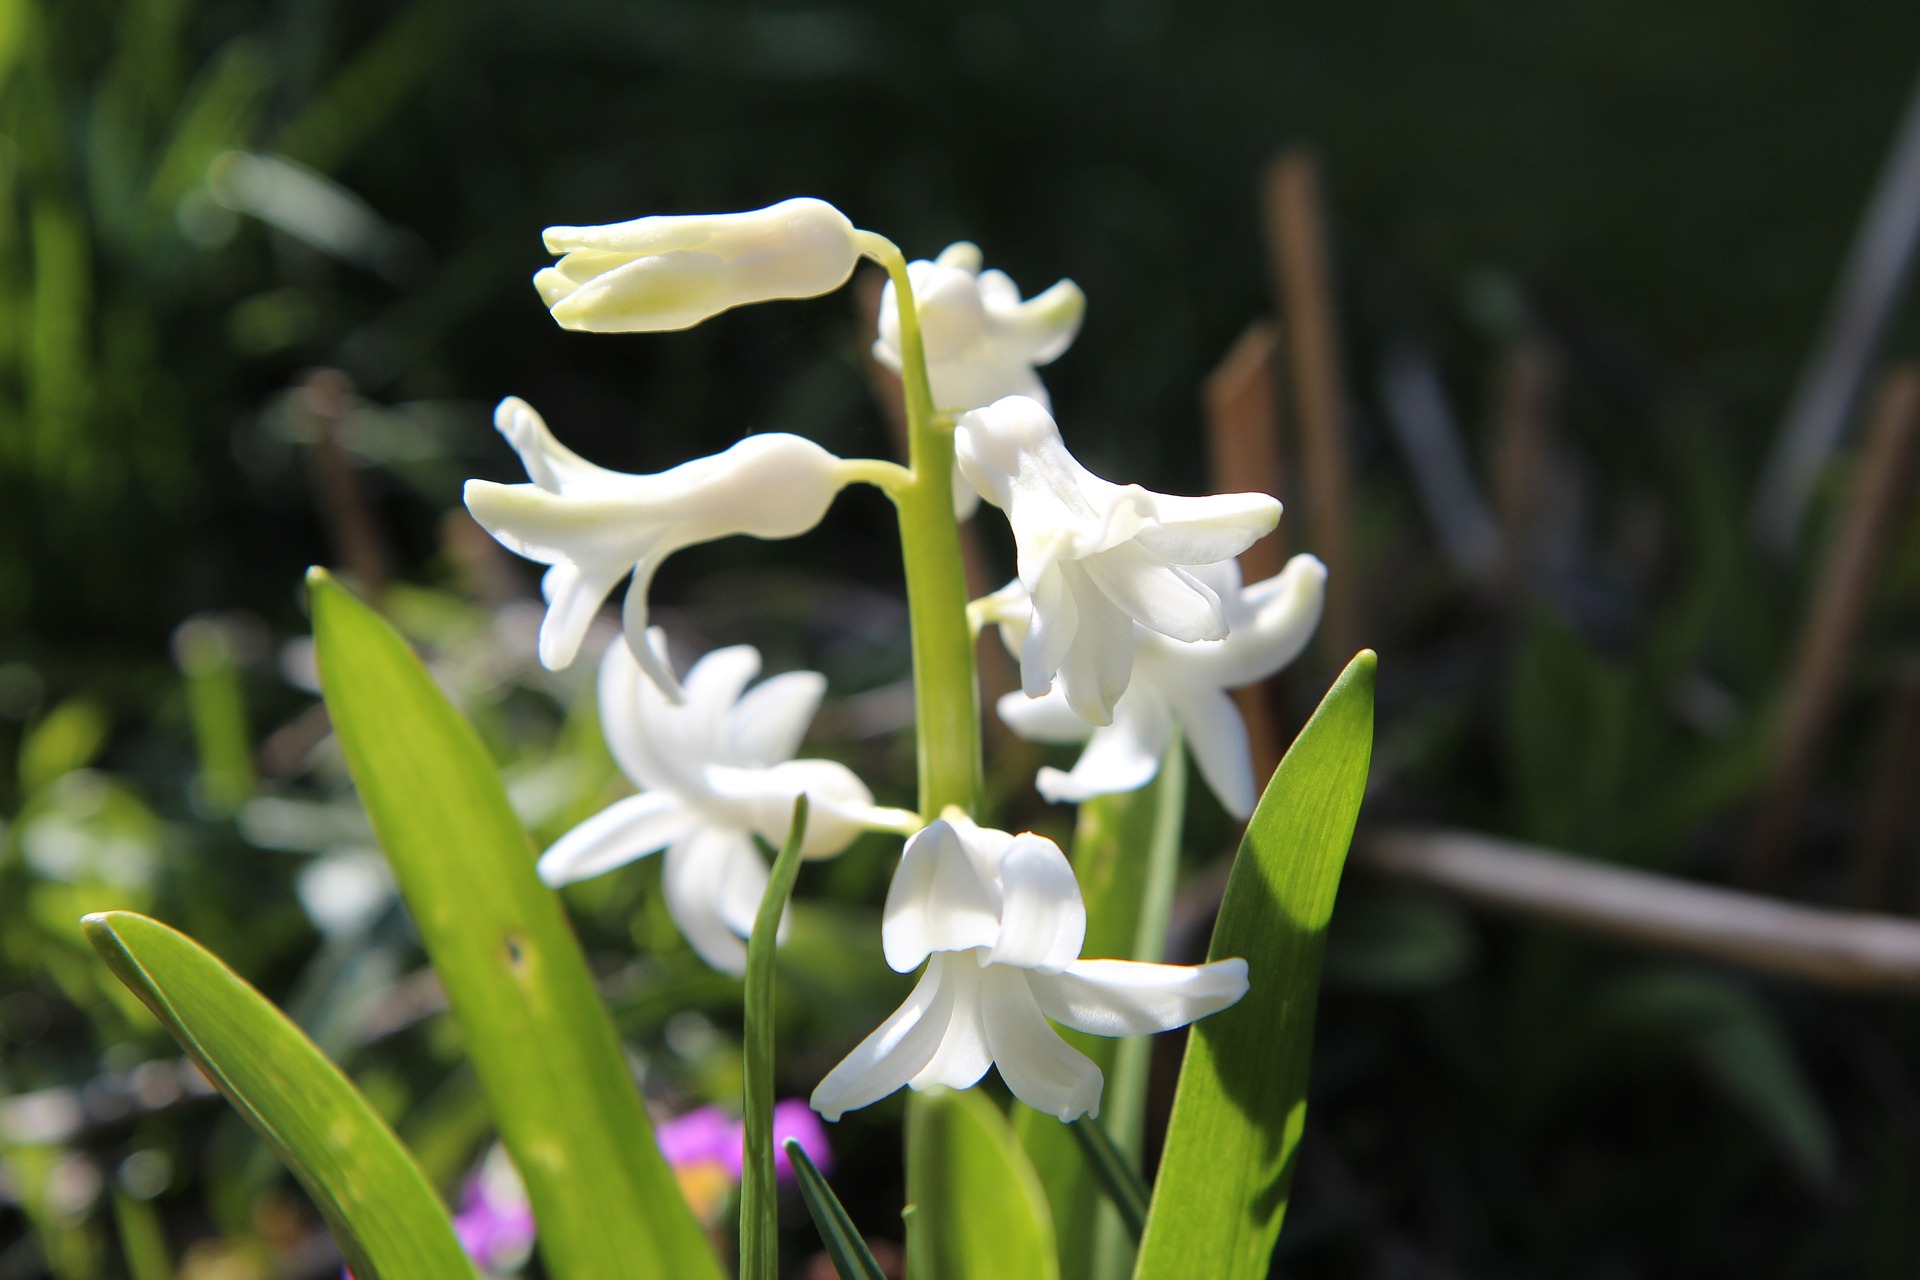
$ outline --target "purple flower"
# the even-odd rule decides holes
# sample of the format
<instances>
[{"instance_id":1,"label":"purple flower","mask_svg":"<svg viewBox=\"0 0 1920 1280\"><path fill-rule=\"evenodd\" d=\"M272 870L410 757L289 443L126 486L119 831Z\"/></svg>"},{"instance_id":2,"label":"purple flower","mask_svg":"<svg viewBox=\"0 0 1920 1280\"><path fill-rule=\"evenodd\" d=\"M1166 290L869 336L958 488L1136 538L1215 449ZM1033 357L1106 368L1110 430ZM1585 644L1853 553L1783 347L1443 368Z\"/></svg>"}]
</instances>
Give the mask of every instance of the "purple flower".
<instances>
[{"instance_id":1,"label":"purple flower","mask_svg":"<svg viewBox=\"0 0 1920 1280\"><path fill-rule=\"evenodd\" d=\"M742 1171L744 1147L744 1123L731 1118L717 1106L703 1106L663 1124L656 1132L661 1152L675 1169L706 1163L720 1164L736 1182ZM790 1138L799 1141L803 1150L824 1171L832 1167L833 1157L823 1124L804 1101L790 1098L775 1105L773 1120L776 1172L780 1182L790 1182L794 1174L784 1144Z\"/></svg>"},{"instance_id":2,"label":"purple flower","mask_svg":"<svg viewBox=\"0 0 1920 1280\"><path fill-rule=\"evenodd\" d=\"M535 1239L535 1221L518 1179L490 1178L485 1171L469 1179L464 1190L462 1208L452 1221L456 1235L467 1252L483 1269L489 1270L512 1265L524 1256Z\"/></svg>"}]
</instances>

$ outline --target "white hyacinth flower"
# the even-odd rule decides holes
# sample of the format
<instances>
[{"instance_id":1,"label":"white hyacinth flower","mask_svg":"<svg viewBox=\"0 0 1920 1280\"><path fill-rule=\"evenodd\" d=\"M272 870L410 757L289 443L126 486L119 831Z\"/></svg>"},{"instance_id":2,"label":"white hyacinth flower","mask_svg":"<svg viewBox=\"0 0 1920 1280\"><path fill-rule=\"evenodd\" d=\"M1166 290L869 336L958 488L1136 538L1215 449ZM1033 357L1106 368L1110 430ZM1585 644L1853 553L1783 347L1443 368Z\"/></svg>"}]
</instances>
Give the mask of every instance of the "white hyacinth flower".
<instances>
[{"instance_id":1,"label":"white hyacinth flower","mask_svg":"<svg viewBox=\"0 0 1920 1280\"><path fill-rule=\"evenodd\" d=\"M919 824L909 811L876 806L869 790L844 764L820 759L792 759L826 689L824 676L806 670L777 675L748 690L762 663L757 649L743 645L719 649L696 661L685 680L686 701L674 704L643 674L627 646L609 645L600 671L599 704L605 738L618 765L641 792L612 805L559 839L537 863L541 879L555 887L604 873L664 848L663 884L667 909L693 948L711 966L735 974L745 971L746 945L769 874L754 836L778 847L787 837L797 796L807 794L810 809L801 852L812 859L838 854L866 829L906 832ZM655 627L645 639L661 666L668 662L663 634Z\"/></svg>"},{"instance_id":2,"label":"white hyacinth flower","mask_svg":"<svg viewBox=\"0 0 1920 1280\"><path fill-rule=\"evenodd\" d=\"M1032 398L1014 395L962 416L956 430L956 460L970 484L1007 515L1016 542L1018 579L1033 598L1032 620L1019 655L1023 689L1030 698L1044 695L1058 675L1065 700L1083 720L1106 726L1131 676L1135 646L1135 623L1179 642L1223 640L1229 624L1217 593L1189 569L1230 559L1277 526L1279 501L1260 492L1189 498L1160 494L1135 485L1115 485L1092 474L1069 453L1049 412Z\"/></svg>"},{"instance_id":3,"label":"white hyacinth flower","mask_svg":"<svg viewBox=\"0 0 1920 1280\"><path fill-rule=\"evenodd\" d=\"M1268 678L1293 661L1307 645L1323 611L1326 569L1316 557L1296 554L1277 576L1243 587L1238 564L1230 560L1190 571L1220 597L1230 630L1224 639L1183 643L1140 627L1132 681L1114 707L1111 725L1096 727L1077 716L1058 689L1037 700L1015 691L998 701L999 716L1020 738L1043 742L1087 742L1087 747L1070 772L1042 767L1035 782L1040 793L1053 803L1085 801L1095 796L1135 790L1155 778L1177 722L1206 782L1229 813L1243 820L1251 816L1257 797L1245 723L1227 692ZM1031 611L1026 591L1017 581L975 605L980 620L997 623L1009 651L1020 652Z\"/></svg>"},{"instance_id":4,"label":"white hyacinth flower","mask_svg":"<svg viewBox=\"0 0 1920 1280\"><path fill-rule=\"evenodd\" d=\"M1049 407L1051 398L1034 368L1059 358L1076 338L1085 312L1085 295L1072 280L1062 280L1033 298L1023 301L1017 285L1001 270L982 271L982 251L970 242L952 244L933 261L917 260L908 265L935 407L954 416L1013 394L1026 395ZM883 291L873 356L897 374L902 370L897 289L890 279ZM980 498L957 469L954 475L955 508L960 519L972 517Z\"/></svg>"},{"instance_id":5,"label":"white hyacinth flower","mask_svg":"<svg viewBox=\"0 0 1920 1280\"><path fill-rule=\"evenodd\" d=\"M543 237L548 251L563 255L557 264L538 271L533 281L556 321L566 328L598 332L664 331L687 328L732 307L769 300L812 297L844 285L859 258L855 228L839 210L818 199L796 197L757 211L731 214L651 216L603 226L546 228Z\"/></svg>"},{"instance_id":6,"label":"white hyacinth flower","mask_svg":"<svg viewBox=\"0 0 1920 1280\"><path fill-rule=\"evenodd\" d=\"M619 473L588 463L557 442L538 413L517 397L500 403L494 421L525 464L532 483L509 485L470 479L464 489L465 502L474 519L507 548L549 567L541 586L549 607L540 631L539 658L548 669L559 670L572 662L599 606L624 576L633 575L623 608L627 645L660 687L677 699L680 689L670 669L655 660L645 643L648 586L660 563L674 550L738 533L768 539L794 537L816 526L845 482L840 460L809 440L783 432L752 435L720 453L649 475Z\"/></svg>"},{"instance_id":7,"label":"white hyacinth flower","mask_svg":"<svg viewBox=\"0 0 1920 1280\"><path fill-rule=\"evenodd\" d=\"M1230 1006L1247 991L1247 965L1237 957L1196 967L1079 958L1087 919L1073 869L1057 845L1041 836L981 829L954 809L909 840L886 901L882 938L887 961L896 971L908 972L926 961L926 971L904 1004L826 1076L812 1094L811 1105L831 1121L902 1088L971 1087L994 1065L1013 1094L1029 1106L1065 1120L1097 1112L1103 1083L1099 1067L1060 1038L1048 1019L1093 1035L1126 1036L1169 1030Z\"/></svg>"}]
</instances>

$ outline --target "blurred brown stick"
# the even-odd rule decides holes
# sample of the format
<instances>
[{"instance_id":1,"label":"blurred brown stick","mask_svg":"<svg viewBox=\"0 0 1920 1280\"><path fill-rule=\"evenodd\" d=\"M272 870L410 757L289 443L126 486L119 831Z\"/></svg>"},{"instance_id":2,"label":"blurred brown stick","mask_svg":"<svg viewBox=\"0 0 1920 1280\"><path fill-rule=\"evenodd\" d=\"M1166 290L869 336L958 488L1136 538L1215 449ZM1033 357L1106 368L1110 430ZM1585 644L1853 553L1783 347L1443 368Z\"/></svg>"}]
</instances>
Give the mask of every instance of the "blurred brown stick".
<instances>
[{"instance_id":1,"label":"blurred brown stick","mask_svg":"<svg viewBox=\"0 0 1920 1280\"><path fill-rule=\"evenodd\" d=\"M1548 432L1556 372L1552 350L1543 339L1526 337L1502 354L1495 377L1497 385L1489 476L1501 544L1498 578L1502 590L1510 596L1523 590L1536 563L1535 542L1547 490Z\"/></svg>"},{"instance_id":2,"label":"blurred brown stick","mask_svg":"<svg viewBox=\"0 0 1920 1280\"><path fill-rule=\"evenodd\" d=\"M1267 170L1263 201L1276 296L1281 306L1300 440L1303 482L1301 497L1313 550L1328 566L1326 610L1321 626L1321 648L1334 662L1344 662L1362 643L1358 588L1350 545L1350 483L1342 354L1333 286L1332 260L1317 163L1309 148L1295 146L1282 153Z\"/></svg>"},{"instance_id":3,"label":"blurred brown stick","mask_svg":"<svg viewBox=\"0 0 1920 1280\"><path fill-rule=\"evenodd\" d=\"M1874 407L1868 436L1856 466L1841 528L1818 569L1812 605L1802 627L1795 663L1776 730L1775 769L1741 867L1743 880L1754 887L1772 885L1784 873L1824 737L1853 652L1872 587L1885 555L1904 496L1916 440L1920 438L1920 370L1904 364L1887 375Z\"/></svg>"},{"instance_id":4,"label":"blurred brown stick","mask_svg":"<svg viewBox=\"0 0 1920 1280\"><path fill-rule=\"evenodd\" d=\"M1889 901L1892 880L1897 877L1903 853L1910 862L1916 833L1920 826L1920 797L1916 792L1915 780L1920 777L1920 660L1911 656L1899 667L1885 704L1852 872L1850 899L1864 910L1882 907Z\"/></svg>"},{"instance_id":5,"label":"blurred brown stick","mask_svg":"<svg viewBox=\"0 0 1920 1280\"><path fill-rule=\"evenodd\" d=\"M308 459L317 507L330 539L337 565L367 598L377 601L384 591L388 578L387 558L379 526L364 493L356 467L338 438L341 423L354 406L354 385L342 371L319 368L308 373L296 391L298 411L304 413L311 436Z\"/></svg>"},{"instance_id":6,"label":"blurred brown stick","mask_svg":"<svg viewBox=\"0 0 1920 1280\"><path fill-rule=\"evenodd\" d=\"M1209 437L1211 488L1217 492L1263 492L1280 497L1283 477L1280 443L1280 413L1275 374L1279 343L1273 325L1259 319L1247 327L1203 384L1202 399ZM1233 697L1246 724L1256 778L1268 778L1279 763L1282 749L1276 706L1277 678L1234 691ZM1285 524L1239 556L1244 580L1254 583L1277 574L1286 561Z\"/></svg>"},{"instance_id":7,"label":"blurred brown stick","mask_svg":"<svg viewBox=\"0 0 1920 1280\"><path fill-rule=\"evenodd\" d=\"M1364 836L1353 851L1356 862L1379 872L1441 888L1477 904L1538 920L1557 922L1623 942L1677 951L1845 989L1920 992L1920 923L1892 917L1809 907L1761 896L1588 861L1579 857L1475 834L1435 830L1392 829Z\"/></svg>"}]
</instances>

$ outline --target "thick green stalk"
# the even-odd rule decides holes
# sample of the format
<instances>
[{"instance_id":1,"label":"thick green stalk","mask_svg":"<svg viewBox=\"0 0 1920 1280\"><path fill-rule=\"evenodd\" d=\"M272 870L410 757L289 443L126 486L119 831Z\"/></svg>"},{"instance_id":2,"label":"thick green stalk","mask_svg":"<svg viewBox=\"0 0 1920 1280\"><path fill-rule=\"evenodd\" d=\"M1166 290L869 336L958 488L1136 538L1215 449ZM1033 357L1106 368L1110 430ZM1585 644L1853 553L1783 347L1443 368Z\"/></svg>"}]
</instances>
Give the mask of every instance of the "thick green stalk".
<instances>
[{"instance_id":1,"label":"thick green stalk","mask_svg":"<svg viewBox=\"0 0 1920 1280\"><path fill-rule=\"evenodd\" d=\"M739 1243L741 1280L776 1280L778 1273L778 1231L773 1138L773 1106L774 957L780 920L797 877L808 814L807 796L797 798L787 839L772 867L749 941L745 981L744 1050L744 1157L740 1198Z\"/></svg>"},{"instance_id":2,"label":"thick green stalk","mask_svg":"<svg viewBox=\"0 0 1920 1280\"><path fill-rule=\"evenodd\" d=\"M877 234L862 232L862 250L887 270L897 294L910 479L887 490L897 506L910 614L916 709L920 812L931 820L950 804L973 814L982 785L973 639L966 618L967 590L952 496L954 451L952 421L939 416L934 408L921 335L905 258L897 247Z\"/></svg>"}]
</instances>

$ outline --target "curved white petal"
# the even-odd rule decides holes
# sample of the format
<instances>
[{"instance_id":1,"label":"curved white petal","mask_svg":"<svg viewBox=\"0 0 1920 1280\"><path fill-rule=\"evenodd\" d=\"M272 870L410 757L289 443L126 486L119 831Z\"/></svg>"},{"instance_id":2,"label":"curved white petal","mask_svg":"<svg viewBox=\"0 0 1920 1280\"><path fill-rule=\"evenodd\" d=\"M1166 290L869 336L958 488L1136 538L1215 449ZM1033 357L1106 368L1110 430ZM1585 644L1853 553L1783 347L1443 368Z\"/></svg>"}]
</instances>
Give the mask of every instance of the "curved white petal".
<instances>
[{"instance_id":1,"label":"curved white petal","mask_svg":"<svg viewBox=\"0 0 1920 1280\"><path fill-rule=\"evenodd\" d=\"M586 461L558 442L539 413L523 399L509 396L496 406L494 421L496 429L516 452L532 481L544 489L557 493L588 486L613 478L618 474Z\"/></svg>"},{"instance_id":2,"label":"curved white petal","mask_svg":"<svg viewBox=\"0 0 1920 1280\"><path fill-rule=\"evenodd\" d=\"M683 709L678 719L682 729L681 741L675 743L673 749L696 755L704 760L723 760L727 735L727 719L748 683L758 674L761 664L760 653L751 645L733 645L707 652L691 666L682 684L684 690Z\"/></svg>"},{"instance_id":3,"label":"curved white petal","mask_svg":"<svg viewBox=\"0 0 1920 1280\"><path fill-rule=\"evenodd\" d=\"M738 832L700 827L668 848L663 865L663 888L668 911L693 949L712 967L733 974L743 974L747 958L743 936L750 931L767 876L767 867L747 836Z\"/></svg>"},{"instance_id":4,"label":"curved white petal","mask_svg":"<svg viewBox=\"0 0 1920 1280\"><path fill-rule=\"evenodd\" d=\"M677 789L680 771L673 768L669 709L656 684L646 680L630 646L625 643L610 644L602 657L597 688L597 696L603 736L618 766L636 785L649 789ZM656 661L665 664L664 635L655 628L643 638L643 645L655 650Z\"/></svg>"},{"instance_id":5,"label":"curved white petal","mask_svg":"<svg viewBox=\"0 0 1920 1280\"><path fill-rule=\"evenodd\" d=\"M883 950L889 966L899 972L910 972L932 953L994 947L1000 933L999 902L992 882L970 854L955 823L945 818L934 821L908 841L889 889L883 913Z\"/></svg>"},{"instance_id":6,"label":"curved white petal","mask_svg":"<svg viewBox=\"0 0 1920 1280\"><path fill-rule=\"evenodd\" d=\"M549 604L538 634L537 653L543 668L560 671L572 663L603 602L622 578L632 571L632 566L623 562L608 564L580 564L562 562L553 564L542 577L542 595Z\"/></svg>"},{"instance_id":7,"label":"curved white petal","mask_svg":"<svg viewBox=\"0 0 1920 1280\"><path fill-rule=\"evenodd\" d=\"M1136 535L1141 546L1174 564L1209 564L1237 555L1276 527L1282 510L1278 500L1264 493L1237 493L1197 497L1154 494L1154 522Z\"/></svg>"},{"instance_id":8,"label":"curved white petal","mask_svg":"<svg viewBox=\"0 0 1920 1280\"><path fill-rule=\"evenodd\" d=\"M793 758L828 688L825 676L813 671L792 671L769 678L744 693L727 717L724 757L737 764L768 767Z\"/></svg>"},{"instance_id":9,"label":"curved white petal","mask_svg":"<svg viewBox=\"0 0 1920 1280\"><path fill-rule=\"evenodd\" d=\"M1080 889L1065 855L1053 841L1029 833L1015 836L1000 862L1001 897L1000 924L997 941L981 963L1017 966L1055 973L1078 959L1086 930L1086 913Z\"/></svg>"},{"instance_id":10,"label":"curved white petal","mask_svg":"<svg viewBox=\"0 0 1920 1280\"><path fill-rule=\"evenodd\" d=\"M1171 737L1171 715L1162 693L1137 678L1115 707L1112 724L1092 731L1085 750L1069 773L1049 767L1041 769L1035 782L1042 796L1052 803L1083 802L1096 796L1136 790L1156 777Z\"/></svg>"},{"instance_id":11,"label":"curved white petal","mask_svg":"<svg viewBox=\"0 0 1920 1280\"><path fill-rule=\"evenodd\" d=\"M945 965L932 962L902 1006L859 1044L823 1078L810 1097L810 1105L829 1121L838 1120L845 1112L870 1105L901 1088L933 1061L950 1023L953 1004L951 988L942 981Z\"/></svg>"},{"instance_id":12,"label":"curved white petal","mask_svg":"<svg viewBox=\"0 0 1920 1280\"><path fill-rule=\"evenodd\" d=\"M996 964L982 971L981 1016L993 1059L1010 1091L1027 1105L1066 1122L1082 1115L1097 1115L1103 1082L1101 1071L1092 1061L1065 1043L1045 1019L1029 984L1029 970Z\"/></svg>"},{"instance_id":13,"label":"curved white petal","mask_svg":"<svg viewBox=\"0 0 1920 1280\"><path fill-rule=\"evenodd\" d=\"M544 883L554 887L594 877L672 844L689 834L696 819L671 794L659 792L648 792L619 800L559 838L541 857L536 867Z\"/></svg>"},{"instance_id":14,"label":"curved white petal","mask_svg":"<svg viewBox=\"0 0 1920 1280\"><path fill-rule=\"evenodd\" d=\"M1030 697L1040 697L1048 691L1053 677L1068 654L1079 631L1078 607L1064 568L1056 564L1046 567L1031 584L1032 612L1019 655L1023 692Z\"/></svg>"},{"instance_id":15,"label":"curved white petal","mask_svg":"<svg viewBox=\"0 0 1920 1280\"><path fill-rule=\"evenodd\" d=\"M1053 743L1085 742L1095 729L1075 713L1060 690L1056 689L1041 698L1031 698L1019 691L1010 692L997 700L996 709L1001 719L1015 735L1027 741Z\"/></svg>"},{"instance_id":16,"label":"curved white petal","mask_svg":"<svg viewBox=\"0 0 1920 1280\"><path fill-rule=\"evenodd\" d=\"M1173 705L1201 774L1227 811L1243 821L1252 815L1257 798L1247 731L1238 708L1227 694L1213 687L1187 687L1172 692Z\"/></svg>"},{"instance_id":17,"label":"curved white petal","mask_svg":"<svg viewBox=\"0 0 1920 1280\"><path fill-rule=\"evenodd\" d=\"M898 831L917 824L910 813L874 804L870 791L847 766L835 761L805 759L786 761L767 769L708 766L703 775L708 792L741 827L753 830L777 847L786 841L796 798L803 793L809 797L809 816L802 847L803 856L814 858L836 855L866 830Z\"/></svg>"},{"instance_id":18,"label":"curved white petal","mask_svg":"<svg viewBox=\"0 0 1920 1280\"><path fill-rule=\"evenodd\" d=\"M935 1055L906 1083L917 1091L937 1086L964 1089L977 1083L993 1063L982 1018L981 971L969 956L940 952L930 958L929 969L940 968L943 992L949 992L952 1003L948 1024Z\"/></svg>"},{"instance_id":19,"label":"curved white petal","mask_svg":"<svg viewBox=\"0 0 1920 1280\"><path fill-rule=\"evenodd\" d=\"M1198 966L1152 964L1118 960L1081 960L1054 974L1030 974L1030 987L1045 1016L1082 1032L1104 1036L1124 1036L1154 1033L1179 1027L1235 1004L1248 990L1247 965L1243 959L1233 958Z\"/></svg>"},{"instance_id":20,"label":"curved white petal","mask_svg":"<svg viewBox=\"0 0 1920 1280\"><path fill-rule=\"evenodd\" d=\"M1296 659L1309 642L1323 613L1327 568L1315 557L1302 553L1291 558L1279 574L1245 588L1233 613L1232 632L1221 645L1197 649L1182 664L1224 688L1237 688L1270 677Z\"/></svg>"},{"instance_id":21,"label":"curved white petal","mask_svg":"<svg viewBox=\"0 0 1920 1280\"><path fill-rule=\"evenodd\" d=\"M654 556L637 562L625 596L622 609L622 630L626 647L640 669L669 703L677 704L684 700L684 690L668 658L664 633L661 629L649 626L649 595L652 579L662 557Z\"/></svg>"},{"instance_id":22,"label":"curved white petal","mask_svg":"<svg viewBox=\"0 0 1920 1280\"><path fill-rule=\"evenodd\" d=\"M1115 706L1126 689L1131 675L1136 641L1134 624L1089 578L1081 561L1062 565L1058 572L1070 588L1078 616L1076 641L1061 658L1056 672L1066 701L1080 717L1095 726L1110 724Z\"/></svg>"},{"instance_id":23,"label":"curved white petal","mask_svg":"<svg viewBox=\"0 0 1920 1280\"><path fill-rule=\"evenodd\" d=\"M1125 542L1080 561L1089 577L1120 611L1149 629L1176 639L1188 642L1219 639L1228 634L1220 597L1190 573L1158 559L1137 542Z\"/></svg>"}]
</instances>

